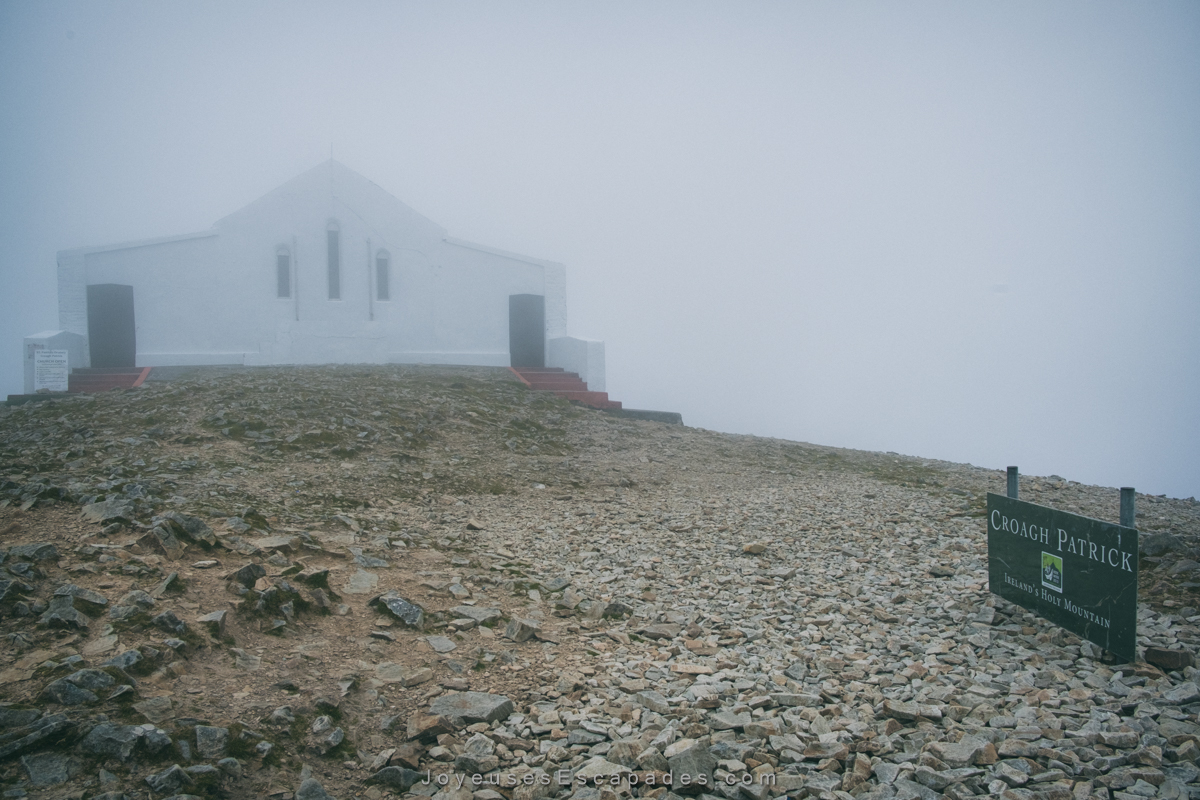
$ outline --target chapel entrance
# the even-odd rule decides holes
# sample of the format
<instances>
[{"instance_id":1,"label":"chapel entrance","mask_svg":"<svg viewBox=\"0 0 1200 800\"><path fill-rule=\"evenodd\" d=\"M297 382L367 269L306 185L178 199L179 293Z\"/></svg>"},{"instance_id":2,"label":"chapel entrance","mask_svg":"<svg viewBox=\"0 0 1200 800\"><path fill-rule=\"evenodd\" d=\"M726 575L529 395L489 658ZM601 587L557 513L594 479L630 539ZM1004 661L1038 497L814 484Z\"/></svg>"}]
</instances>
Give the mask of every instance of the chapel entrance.
<instances>
[{"instance_id":1,"label":"chapel entrance","mask_svg":"<svg viewBox=\"0 0 1200 800\"><path fill-rule=\"evenodd\" d=\"M545 367L545 338L544 297L540 295L520 294L509 296L509 329L511 366L541 368Z\"/></svg>"},{"instance_id":2,"label":"chapel entrance","mask_svg":"<svg viewBox=\"0 0 1200 800\"><path fill-rule=\"evenodd\" d=\"M132 286L115 284L87 285L87 307L90 360L92 368L134 367L136 360L136 335Z\"/></svg>"}]
</instances>

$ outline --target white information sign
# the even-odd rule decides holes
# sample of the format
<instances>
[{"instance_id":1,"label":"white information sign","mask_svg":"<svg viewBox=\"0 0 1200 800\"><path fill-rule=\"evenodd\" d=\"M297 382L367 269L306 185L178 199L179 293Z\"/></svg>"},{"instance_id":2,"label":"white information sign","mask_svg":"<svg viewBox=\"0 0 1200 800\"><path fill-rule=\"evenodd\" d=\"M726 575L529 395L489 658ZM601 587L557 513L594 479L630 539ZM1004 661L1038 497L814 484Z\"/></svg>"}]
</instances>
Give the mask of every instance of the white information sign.
<instances>
[{"instance_id":1,"label":"white information sign","mask_svg":"<svg viewBox=\"0 0 1200 800\"><path fill-rule=\"evenodd\" d=\"M68 388L68 377L69 371L67 350L58 350L40 349L34 352L34 391L47 390L53 392L66 392Z\"/></svg>"}]
</instances>

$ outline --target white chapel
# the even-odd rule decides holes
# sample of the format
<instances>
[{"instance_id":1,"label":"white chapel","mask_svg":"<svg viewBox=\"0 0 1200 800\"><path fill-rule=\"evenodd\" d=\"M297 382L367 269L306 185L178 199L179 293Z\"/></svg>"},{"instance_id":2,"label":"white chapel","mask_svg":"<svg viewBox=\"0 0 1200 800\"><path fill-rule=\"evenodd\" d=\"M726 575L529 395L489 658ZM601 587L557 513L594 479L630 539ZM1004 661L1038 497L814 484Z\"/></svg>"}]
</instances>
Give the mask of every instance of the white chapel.
<instances>
[{"instance_id":1,"label":"white chapel","mask_svg":"<svg viewBox=\"0 0 1200 800\"><path fill-rule=\"evenodd\" d=\"M200 232L139 241L66 250L58 253L59 329L25 338L27 356L41 346L68 349L73 367L142 367L196 365L269 365L339 363L411 363L563 368L576 373L595 391L604 391L604 343L568 337L564 265L459 240L370 181L332 159L308 171Z\"/></svg>"}]
</instances>

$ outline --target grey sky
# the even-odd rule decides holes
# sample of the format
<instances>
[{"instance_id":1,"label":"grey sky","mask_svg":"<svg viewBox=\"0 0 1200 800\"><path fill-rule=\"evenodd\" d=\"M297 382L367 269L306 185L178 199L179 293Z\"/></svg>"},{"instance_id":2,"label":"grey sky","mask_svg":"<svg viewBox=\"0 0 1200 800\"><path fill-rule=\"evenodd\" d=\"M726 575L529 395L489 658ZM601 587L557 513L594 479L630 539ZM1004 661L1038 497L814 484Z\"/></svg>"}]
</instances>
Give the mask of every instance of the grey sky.
<instances>
[{"instance_id":1,"label":"grey sky","mask_svg":"<svg viewBox=\"0 0 1200 800\"><path fill-rule=\"evenodd\" d=\"M58 249L199 230L333 154L457 236L567 264L571 332L607 341L609 392L628 406L681 411L689 425L954 460L1179 496L1200 495L1200 9L1196 2L812 3L7 3L0 4L0 272L0 392L20 392L20 336L57 326L54 255Z\"/></svg>"}]
</instances>

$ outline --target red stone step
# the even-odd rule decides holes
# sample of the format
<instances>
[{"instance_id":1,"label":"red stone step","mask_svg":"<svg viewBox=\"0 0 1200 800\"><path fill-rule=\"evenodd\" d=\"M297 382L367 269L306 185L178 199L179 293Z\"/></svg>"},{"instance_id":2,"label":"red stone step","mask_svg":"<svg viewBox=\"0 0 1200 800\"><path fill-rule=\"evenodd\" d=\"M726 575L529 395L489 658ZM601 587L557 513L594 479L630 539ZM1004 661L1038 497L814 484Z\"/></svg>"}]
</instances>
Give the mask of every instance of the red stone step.
<instances>
[{"instance_id":1,"label":"red stone step","mask_svg":"<svg viewBox=\"0 0 1200 800\"><path fill-rule=\"evenodd\" d=\"M143 368L77 368L70 373L68 380L68 391L76 393L94 393L119 388L134 388L141 385L151 371L150 367Z\"/></svg>"},{"instance_id":2,"label":"red stone step","mask_svg":"<svg viewBox=\"0 0 1200 800\"><path fill-rule=\"evenodd\" d=\"M621 409L621 403L609 399L607 393L590 391L577 373L567 372L561 368L540 368L512 367L511 370L533 391L548 391L569 400L600 409Z\"/></svg>"},{"instance_id":3,"label":"red stone step","mask_svg":"<svg viewBox=\"0 0 1200 800\"><path fill-rule=\"evenodd\" d=\"M549 380L543 377L534 376L529 382L531 387L537 389L555 391L563 390L566 391L587 391L587 384L577 378L562 378L553 380Z\"/></svg>"},{"instance_id":4,"label":"red stone step","mask_svg":"<svg viewBox=\"0 0 1200 800\"><path fill-rule=\"evenodd\" d=\"M610 401L606 392L594 392L593 391L554 391L555 394L566 399L571 400L598 407L610 407L614 401Z\"/></svg>"}]
</instances>

